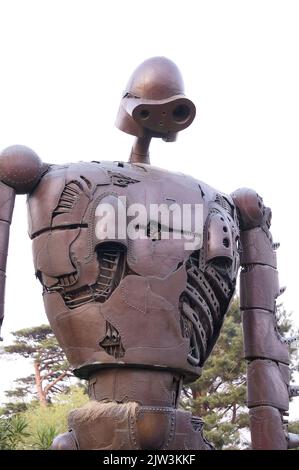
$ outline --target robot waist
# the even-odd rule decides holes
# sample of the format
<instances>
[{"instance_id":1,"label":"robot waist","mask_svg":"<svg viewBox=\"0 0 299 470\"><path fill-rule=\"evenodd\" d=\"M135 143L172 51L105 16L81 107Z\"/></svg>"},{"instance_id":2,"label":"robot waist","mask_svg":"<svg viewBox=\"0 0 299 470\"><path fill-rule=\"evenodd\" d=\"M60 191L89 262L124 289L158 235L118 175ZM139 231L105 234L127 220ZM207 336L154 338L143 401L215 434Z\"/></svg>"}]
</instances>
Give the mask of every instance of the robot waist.
<instances>
[{"instance_id":1,"label":"robot waist","mask_svg":"<svg viewBox=\"0 0 299 470\"><path fill-rule=\"evenodd\" d=\"M115 401L119 403L131 402L135 402L145 406L150 406L177 407L182 385L182 376L173 372L155 371L146 369L120 368L113 368L111 369L103 369L95 373L89 380L88 392L91 399L98 401Z\"/></svg>"}]
</instances>

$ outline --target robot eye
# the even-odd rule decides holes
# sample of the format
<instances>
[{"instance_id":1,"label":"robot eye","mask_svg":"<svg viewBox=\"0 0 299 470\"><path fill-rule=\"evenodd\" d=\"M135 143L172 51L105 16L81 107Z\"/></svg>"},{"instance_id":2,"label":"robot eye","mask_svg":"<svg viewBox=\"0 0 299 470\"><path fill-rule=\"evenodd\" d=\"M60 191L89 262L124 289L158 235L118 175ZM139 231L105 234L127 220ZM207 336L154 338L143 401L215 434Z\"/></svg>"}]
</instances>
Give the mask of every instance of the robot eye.
<instances>
[{"instance_id":1,"label":"robot eye","mask_svg":"<svg viewBox=\"0 0 299 470\"><path fill-rule=\"evenodd\" d=\"M172 113L174 121L178 123L182 123L186 122L190 115L190 110L188 106L184 105L179 105L175 107Z\"/></svg>"},{"instance_id":2,"label":"robot eye","mask_svg":"<svg viewBox=\"0 0 299 470\"><path fill-rule=\"evenodd\" d=\"M141 119L145 120L149 118L150 112L146 109L142 109L139 114Z\"/></svg>"}]
</instances>

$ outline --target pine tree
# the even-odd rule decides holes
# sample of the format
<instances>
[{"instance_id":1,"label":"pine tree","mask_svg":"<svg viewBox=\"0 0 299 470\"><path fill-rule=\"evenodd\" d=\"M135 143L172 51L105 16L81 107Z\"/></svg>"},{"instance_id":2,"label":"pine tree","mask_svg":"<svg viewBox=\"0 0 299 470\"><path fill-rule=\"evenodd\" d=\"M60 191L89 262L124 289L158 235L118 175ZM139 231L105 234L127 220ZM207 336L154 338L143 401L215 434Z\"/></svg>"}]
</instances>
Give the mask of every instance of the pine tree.
<instances>
[{"instance_id":1,"label":"pine tree","mask_svg":"<svg viewBox=\"0 0 299 470\"><path fill-rule=\"evenodd\" d=\"M46 405L51 402L52 395L66 389L67 385L65 381L67 377L72 375L69 369L69 365L66 359L63 351L58 344L53 332L49 325L40 325L42 326L33 327L19 330L12 333L16 339L12 345L5 347L5 352L33 359L34 370L34 374L15 380L19 385L15 390L11 390L6 392L7 397L23 398L32 392L36 395L41 405ZM6 411L15 409L12 403L6 405Z\"/></svg>"}]
</instances>

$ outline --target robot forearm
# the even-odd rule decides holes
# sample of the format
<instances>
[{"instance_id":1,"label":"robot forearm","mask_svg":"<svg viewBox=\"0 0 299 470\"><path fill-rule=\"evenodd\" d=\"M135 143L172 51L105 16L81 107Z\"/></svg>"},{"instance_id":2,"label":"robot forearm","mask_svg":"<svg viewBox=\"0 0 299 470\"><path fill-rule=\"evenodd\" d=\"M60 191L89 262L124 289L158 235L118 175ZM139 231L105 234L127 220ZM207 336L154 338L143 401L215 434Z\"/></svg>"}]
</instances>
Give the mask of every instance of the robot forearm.
<instances>
[{"instance_id":1,"label":"robot forearm","mask_svg":"<svg viewBox=\"0 0 299 470\"><path fill-rule=\"evenodd\" d=\"M276 253L269 230L271 217L271 211L263 206L262 201L253 190L240 189L232 196L239 211L241 231L241 261L240 298L243 328L245 357L248 361L247 376L247 398L249 410L251 435L253 449L286 449L299 443L292 442L293 438L287 434L286 422L283 417L288 414L290 389L289 385L290 377L289 365L290 361L288 347L278 331L276 317L276 299L283 290L279 288L278 273L276 267Z\"/></svg>"},{"instance_id":2,"label":"robot forearm","mask_svg":"<svg viewBox=\"0 0 299 470\"><path fill-rule=\"evenodd\" d=\"M243 249L241 260L242 267L240 287L245 356L248 361L247 380L248 403L252 438L252 448L257 449L287 449L287 441L284 429L283 415L289 410L289 396L288 392L289 380L289 357L288 348L282 341L276 328L275 301L280 292L276 267L275 253L272 247L271 240L262 228L255 228L241 233L241 242Z\"/></svg>"},{"instance_id":3,"label":"robot forearm","mask_svg":"<svg viewBox=\"0 0 299 470\"><path fill-rule=\"evenodd\" d=\"M7 254L8 249L9 237L10 224L12 219L12 215L14 206L15 196L15 190L1 182L0 183L0 329L1 327L4 315L4 307L5 285L5 278Z\"/></svg>"}]
</instances>

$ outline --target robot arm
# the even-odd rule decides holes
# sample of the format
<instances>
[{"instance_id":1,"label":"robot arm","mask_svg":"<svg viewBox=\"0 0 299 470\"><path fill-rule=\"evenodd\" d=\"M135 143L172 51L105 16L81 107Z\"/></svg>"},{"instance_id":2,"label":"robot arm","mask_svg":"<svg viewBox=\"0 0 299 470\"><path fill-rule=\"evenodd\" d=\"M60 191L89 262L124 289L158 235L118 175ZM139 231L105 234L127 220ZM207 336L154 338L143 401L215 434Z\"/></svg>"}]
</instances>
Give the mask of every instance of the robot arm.
<instances>
[{"instance_id":1,"label":"robot arm","mask_svg":"<svg viewBox=\"0 0 299 470\"><path fill-rule=\"evenodd\" d=\"M16 194L25 194L32 191L40 179L45 169L45 167L37 155L29 148L22 146L13 146L3 150L0 154L0 329L3 321L4 312L5 278L7 254L8 249L10 224L12 219L15 197Z\"/></svg>"},{"instance_id":2,"label":"robot arm","mask_svg":"<svg viewBox=\"0 0 299 470\"><path fill-rule=\"evenodd\" d=\"M12 215L14 206L15 197L15 193L14 189L0 182L0 331L3 320L4 314L4 304L6 268L7 253L8 249L9 236L10 224L12 219Z\"/></svg>"},{"instance_id":3,"label":"robot arm","mask_svg":"<svg viewBox=\"0 0 299 470\"><path fill-rule=\"evenodd\" d=\"M279 288L276 254L277 244L273 244L271 234L269 230L271 222L271 210L263 205L262 199L252 190L244 188L238 190L232 195L239 214L241 237L241 264L242 268L240 282L240 300L242 315L245 357L248 362L247 373L247 402L249 409L251 438L252 437L252 449L274 449L281 450L295 447L299 445L299 436L288 434L285 417L288 415L289 399L293 394L289 384L290 378L288 341L282 338L277 327L276 314L276 298L285 290Z\"/></svg>"}]
</instances>

